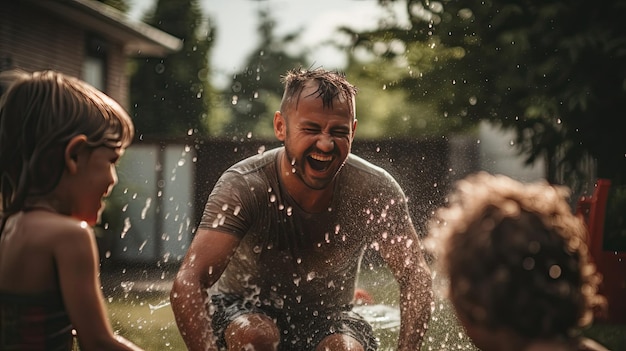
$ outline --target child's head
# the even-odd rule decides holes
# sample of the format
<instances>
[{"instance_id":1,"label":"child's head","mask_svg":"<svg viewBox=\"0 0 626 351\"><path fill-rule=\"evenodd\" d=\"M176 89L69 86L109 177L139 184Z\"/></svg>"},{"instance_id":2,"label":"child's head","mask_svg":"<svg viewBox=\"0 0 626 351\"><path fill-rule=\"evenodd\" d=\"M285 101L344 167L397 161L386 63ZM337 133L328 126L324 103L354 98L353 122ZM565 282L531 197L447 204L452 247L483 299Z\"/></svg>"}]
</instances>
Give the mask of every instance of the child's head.
<instances>
[{"instance_id":1,"label":"child's head","mask_svg":"<svg viewBox=\"0 0 626 351\"><path fill-rule=\"evenodd\" d=\"M602 303L602 298L596 295L599 280L594 267L589 261L585 228L582 220L574 215L566 199L569 194L567 189L542 182L523 184L507 177L478 173L459 182L446 207L439 210L431 222L429 237L425 243L437 256L444 274L449 280L448 293L460 319L466 327L492 331L506 329L524 339L533 339L563 336L592 321L592 308Z\"/></svg>"},{"instance_id":2,"label":"child's head","mask_svg":"<svg viewBox=\"0 0 626 351\"><path fill-rule=\"evenodd\" d=\"M53 71L45 71L30 73L11 71L0 73L0 78L7 86L0 101L0 168L3 209L4 214L19 211L24 205L24 201L27 197L45 195L54 189L63 173L65 165L64 158L65 148L70 140L79 135L86 136L87 144L92 147L105 146L113 148L126 148L132 141L134 134L134 128L130 117L118 103L97 89L78 79Z\"/></svg>"}]
</instances>

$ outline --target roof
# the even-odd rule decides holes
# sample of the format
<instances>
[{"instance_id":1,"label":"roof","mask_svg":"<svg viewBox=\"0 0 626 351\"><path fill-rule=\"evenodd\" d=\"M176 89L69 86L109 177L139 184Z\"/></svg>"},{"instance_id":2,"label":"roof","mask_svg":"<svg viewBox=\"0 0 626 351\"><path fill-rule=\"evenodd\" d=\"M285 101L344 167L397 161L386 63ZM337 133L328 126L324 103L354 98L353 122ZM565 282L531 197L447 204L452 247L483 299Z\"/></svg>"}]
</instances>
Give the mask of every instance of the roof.
<instances>
[{"instance_id":1,"label":"roof","mask_svg":"<svg viewBox=\"0 0 626 351\"><path fill-rule=\"evenodd\" d=\"M182 47L183 41L163 31L142 22L130 19L126 14L112 7L93 0L26 0L36 6L45 9L70 22L76 23L83 27L123 43L125 52L128 56L144 56L161 57L179 51Z\"/></svg>"}]
</instances>

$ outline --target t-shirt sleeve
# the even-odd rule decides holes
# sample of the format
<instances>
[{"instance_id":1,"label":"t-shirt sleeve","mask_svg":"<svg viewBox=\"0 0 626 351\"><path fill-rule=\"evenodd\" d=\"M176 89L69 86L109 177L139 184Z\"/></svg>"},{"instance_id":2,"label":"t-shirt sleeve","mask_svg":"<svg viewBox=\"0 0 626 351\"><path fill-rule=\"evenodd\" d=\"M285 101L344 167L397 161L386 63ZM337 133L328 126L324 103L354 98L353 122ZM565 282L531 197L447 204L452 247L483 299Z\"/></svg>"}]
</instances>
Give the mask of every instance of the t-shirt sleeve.
<instances>
[{"instance_id":1,"label":"t-shirt sleeve","mask_svg":"<svg viewBox=\"0 0 626 351\"><path fill-rule=\"evenodd\" d=\"M402 189L395 179L389 174L384 172L382 177L379 178L377 187L373 187L375 194L371 194L369 207L371 210L371 219L370 223L377 232L393 234L407 234L415 230L410 215L407 202L408 201Z\"/></svg>"},{"instance_id":2,"label":"t-shirt sleeve","mask_svg":"<svg viewBox=\"0 0 626 351\"><path fill-rule=\"evenodd\" d=\"M199 227L201 229L208 229L233 234L241 239L249 229L252 222L252 213L250 209L254 208L254 187L248 184L245 176L237 172L227 171L218 180L207 200Z\"/></svg>"}]
</instances>

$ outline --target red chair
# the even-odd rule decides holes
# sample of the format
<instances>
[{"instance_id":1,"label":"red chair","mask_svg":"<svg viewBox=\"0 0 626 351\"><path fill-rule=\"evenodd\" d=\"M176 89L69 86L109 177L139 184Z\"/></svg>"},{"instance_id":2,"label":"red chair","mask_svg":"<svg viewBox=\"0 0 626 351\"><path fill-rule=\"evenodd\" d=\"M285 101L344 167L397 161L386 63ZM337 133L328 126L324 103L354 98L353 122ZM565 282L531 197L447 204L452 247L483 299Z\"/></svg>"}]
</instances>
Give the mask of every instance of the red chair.
<instances>
[{"instance_id":1,"label":"red chair","mask_svg":"<svg viewBox=\"0 0 626 351\"><path fill-rule=\"evenodd\" d=\"M607 316L599 317L600 321L611 323L622 324L626 323L626 252L609 251L604 248L604 226L606 214L606 209L611 183L610 179L598 179L592 197L581 197L578 202L576 211L584 220L588 229L588 238L587 242L591 257L597 267L598 271L602 274L603 278L600 288L600 293L605 296L608 302L608 311Z\"/></svg>"}]
</instances>

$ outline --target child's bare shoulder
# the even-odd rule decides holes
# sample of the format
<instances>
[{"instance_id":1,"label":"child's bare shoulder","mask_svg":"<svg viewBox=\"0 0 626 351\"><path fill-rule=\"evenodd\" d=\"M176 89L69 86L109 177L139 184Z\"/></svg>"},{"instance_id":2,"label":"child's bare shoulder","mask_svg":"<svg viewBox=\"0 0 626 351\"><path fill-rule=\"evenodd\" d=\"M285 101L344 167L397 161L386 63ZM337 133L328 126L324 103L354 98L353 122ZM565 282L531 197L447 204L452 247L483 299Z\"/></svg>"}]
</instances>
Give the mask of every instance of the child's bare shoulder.
<instances>
[{"instance_id":1,"label":"child's bare shoulder","mask_svg":"<svg viewBox=\"0 0 626 351\"><path fill-rule=\"evenodd\" d=\"M29 232L36 236L43 241L49 241L59 243L69 241L76 242L77 245L81 242L88 242L93 233L92 229L86 222L80 221L71 217L51 212L38 211L26 214L24 224Z\"/></svg>"}]
</instances>

